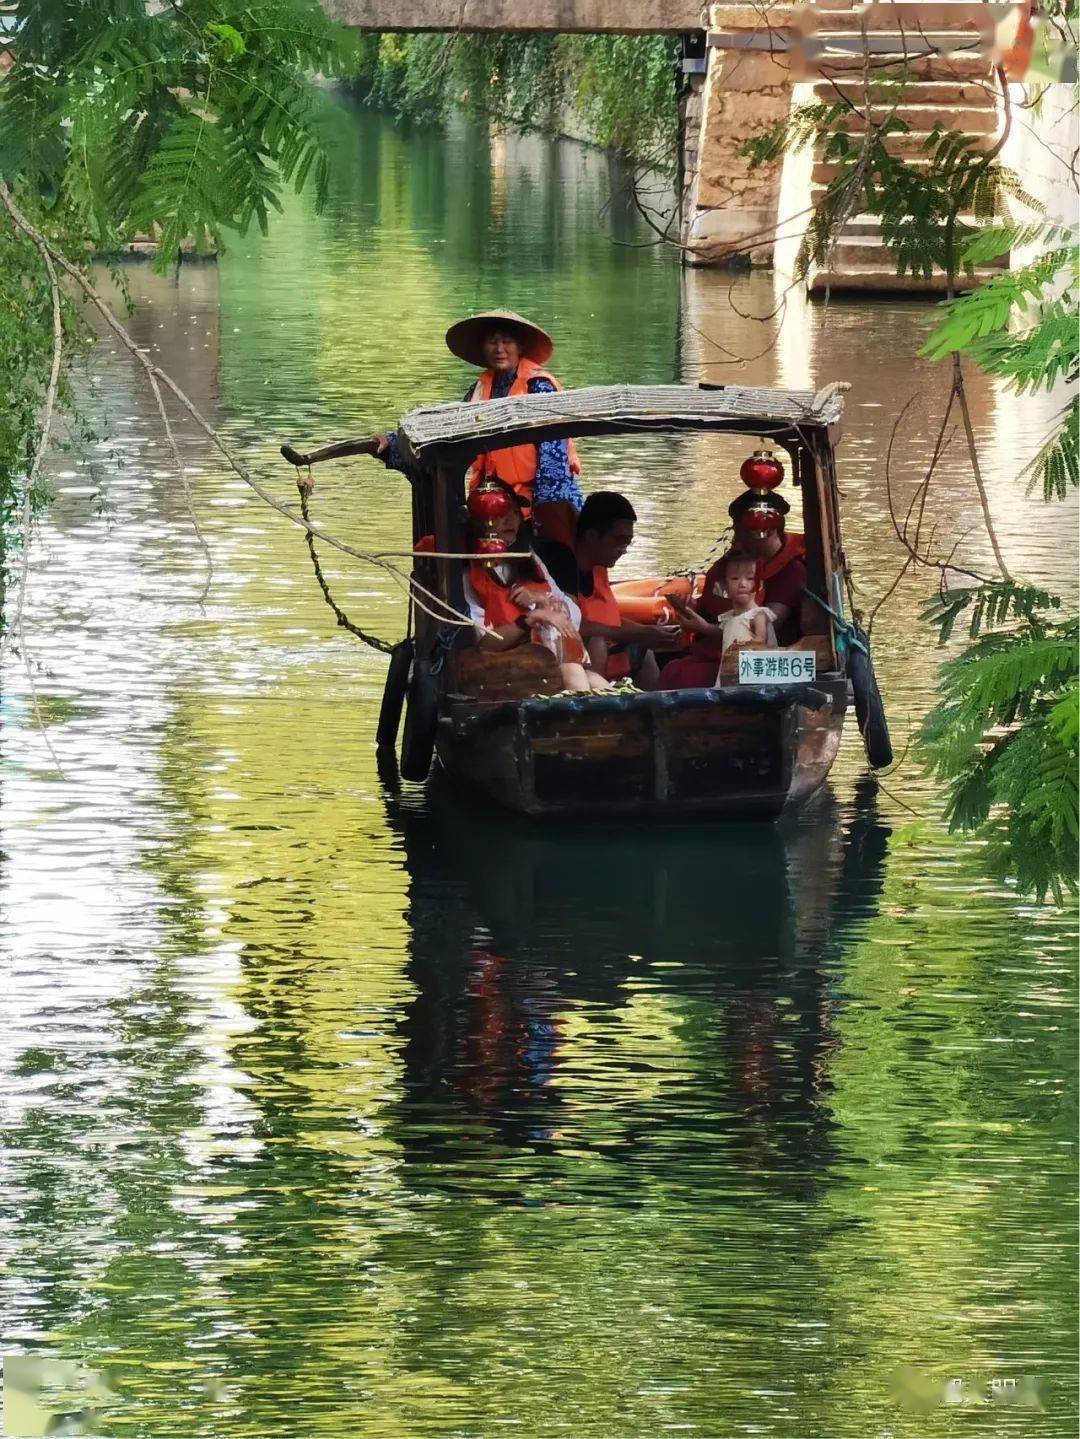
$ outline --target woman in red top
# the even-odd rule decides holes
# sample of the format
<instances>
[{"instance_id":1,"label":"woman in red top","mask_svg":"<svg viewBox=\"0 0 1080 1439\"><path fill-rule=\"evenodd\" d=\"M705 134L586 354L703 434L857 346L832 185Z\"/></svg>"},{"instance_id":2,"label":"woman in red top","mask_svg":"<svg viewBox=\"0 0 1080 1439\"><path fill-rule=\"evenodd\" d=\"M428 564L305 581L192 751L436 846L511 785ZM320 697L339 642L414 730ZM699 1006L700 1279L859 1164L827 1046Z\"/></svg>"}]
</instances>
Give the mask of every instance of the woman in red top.
<instances>
[{"instance_id":1,"label":"woman in red top","mask_svg":"<svg viewBox=\"0 0 1080 1439\"><path fill-rule=\"evenodd\" d=\"M805 547L802 535L786 535L784 525L790 507L784 497L771 493L765 501L779 516L776 528L764 534L747 529L742 518L749 507L761 501L761 497L748 490L735 499L727 510L734 522L733 549L756 558L759 581L758 602L772 614L778 645L787 646L799 638L799 617L806 578ZM684 627L695 637L689 654L668 664L661 672L661 689L705 687L713 686L722 652L723 628L718 619L731 605L723 591L722 559L707 572L701 596L689 605L670 599Z\"/></svg>"}]
</instances>

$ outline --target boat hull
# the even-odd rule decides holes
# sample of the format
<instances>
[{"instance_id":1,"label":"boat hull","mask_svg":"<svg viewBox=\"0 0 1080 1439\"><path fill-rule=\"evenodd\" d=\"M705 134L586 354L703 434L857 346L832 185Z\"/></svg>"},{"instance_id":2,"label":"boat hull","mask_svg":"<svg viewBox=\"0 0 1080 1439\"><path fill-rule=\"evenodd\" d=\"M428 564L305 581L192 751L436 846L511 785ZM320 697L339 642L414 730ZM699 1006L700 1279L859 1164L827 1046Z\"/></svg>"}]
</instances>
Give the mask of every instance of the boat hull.
<instances>
[{"instance_id":1,"label":"boat hull","mask_svg":"<svg viewBox=\"0 0 1080 1439\"><path fill-rule=\"evenodd\" d=\"M451 777L499 805L530 815L709 817L772 819L809 798L825 779L838 747L846 706L846 680L827 676L810 686L746 686L627 695L526 700L492 705L452 703L438 722L437 749L442 766Z\"/></svg>"}]
</instances>

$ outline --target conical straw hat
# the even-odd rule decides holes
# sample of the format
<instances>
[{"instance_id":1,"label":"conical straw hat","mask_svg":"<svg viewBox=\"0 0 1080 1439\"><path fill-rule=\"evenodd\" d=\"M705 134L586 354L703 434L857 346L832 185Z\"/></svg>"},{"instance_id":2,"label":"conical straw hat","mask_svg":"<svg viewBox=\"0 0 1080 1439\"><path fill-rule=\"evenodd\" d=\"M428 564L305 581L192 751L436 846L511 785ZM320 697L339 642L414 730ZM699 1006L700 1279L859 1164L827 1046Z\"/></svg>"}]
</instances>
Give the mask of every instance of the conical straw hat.
<instances>
[{"instance_id":1,"label":"conical straw hat","mask_svg":"<svg viewBox=\"0 0 1080 1439\"><path fill-rule=\"evenodd\" d=\"M538 364L545 364L552 354L554 346L552 339L543 329L515 312L504 310L494 310L459 320L446 331L446 344L452 353L471 364L485 369L487 363L483 353L483 339L492 330L504 327L520 336L522 355Z\"/></svg>"}]
</instances>

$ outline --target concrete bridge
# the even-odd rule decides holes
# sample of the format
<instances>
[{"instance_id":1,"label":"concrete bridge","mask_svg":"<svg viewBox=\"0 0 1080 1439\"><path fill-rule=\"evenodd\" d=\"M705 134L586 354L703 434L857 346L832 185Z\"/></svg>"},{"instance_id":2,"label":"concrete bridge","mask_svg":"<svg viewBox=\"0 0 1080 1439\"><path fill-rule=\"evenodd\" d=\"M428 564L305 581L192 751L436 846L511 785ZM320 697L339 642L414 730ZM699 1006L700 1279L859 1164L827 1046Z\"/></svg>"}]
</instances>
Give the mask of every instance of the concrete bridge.
<instances>
[{"instance_id":1,"label":"concrete bridge","mask_svg":"<svg viewBox=\"0 0 1080 1439\"><path fill-rule=\"evenodd\" d=\"M828 0L802 5L779 0L740 0L703 5L697 0L384 0L321 0L328 14L350 27L375 31L667 34L683 37L679 92L678 181L681 241L688 264L785 265L793 254L810 211L834 172L821 155L791 156L752 171L739 151L743 143L784 118L795 104L836 99L839 86L865 114L881 115L896 99L872 86L875 71L906 62L910 78L897 112L909 131L887 142L900 153L917 153L920 144L936 127L960 129L985 149L992 145L1001 120L989 55L1000 7L974 0ZM941 277L898 280L875 215L856 215L847 224L826 271L810 275L811 289L848 288L875 290L940 288ZM1017 153L1017 167L1025 171L1030 159ZM1075 136L1076 118L1065 128Z\"/></svg>"},{"instance_id":2,"label":"concrete bridge","mask_svg":"<svg viewBox=\"0 0 1080 1439\"><path fill-rule=\"evenodd\" d=\"M535 0L535 4L519 0L321 0L329 16L352 28L373 31L416 31L552 33L620 33L624 34L677 33L705 28L705 7L697 0Z\"/></svg>"}]
</instances>

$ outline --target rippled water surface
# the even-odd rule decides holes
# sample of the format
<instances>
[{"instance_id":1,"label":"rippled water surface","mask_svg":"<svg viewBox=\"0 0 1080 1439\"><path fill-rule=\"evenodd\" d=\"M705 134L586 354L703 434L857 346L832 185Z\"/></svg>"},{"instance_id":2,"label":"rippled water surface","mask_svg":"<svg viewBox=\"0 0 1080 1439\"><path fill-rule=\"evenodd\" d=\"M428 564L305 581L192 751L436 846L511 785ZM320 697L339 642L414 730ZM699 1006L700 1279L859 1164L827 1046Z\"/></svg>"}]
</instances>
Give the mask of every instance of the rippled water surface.
<instances>
[{"instance_id":1,"label":"rippled water surface","mask_svg":"<svg viewBox=\"0 0 1080 1439\"><path fill-rule=\"evenodd\" d=\"M203 607L204 561L150 399L121 355L101 347L87 404L102 439L54 464L55 499L33 549L26 639L37 704L18 656L3 673L0 882L8 1016L0 1042L7 1155L1 1183L7 1352L74 1363L112 1386L53 1406L97 1405L109 1433L241 1439L251 1436L698 1436L1068 1435L1076 1432L1075 914L1026 906L986 876L982 847L941 830L933 791L909 758L875 795L850 732L822 801L784 827L532 827L472 810L459 798L380 780L372 742L385 662L335 627L313 581L300 533L261 505L189 425L177 424L215 572ZM370 430L424 400L458 397L469 379L440 338L461 311L502 303L545 320L559 338L554 367L567 382L725 378L793 386L853 381L841 458L847 550L868 609L899 569L887 507L885 457L901 405L890 480L906 506L941 410L941 374L911 357L931 309L887 300L780 309L773 278L684 272L632 217L608 160L570 144L495 140L470 129L411 135L344 109L333 111L338 160L327 214L293 203L270 235L165 281L133 267L134 331L287 504L295 497L275 447ZM625 488L642 519L625 574L698 559L711 545L747 443L687 436L583 444L588 485ZM1074 521L1024 503L1012 475L1037 444L1048 410L971 378L971 395L1002 541L1016 571L1075 591ZM324 467L314 499L316 519L364 549L402 549L410 533L402 481L363 460ZM925 585L903 585L876 618L874 644L898 750L927 706L937 655L918 621ZM334 592L371 630L395 639L404 627L400 593L384 574L327 556ZM977 1400L992 1379L1031 1379L1041 1406L901 1407L892 1392L898 1365ZM976 502L956 443L948 450L930 521L985 563Z\"/></svg>"}]
</instances>

